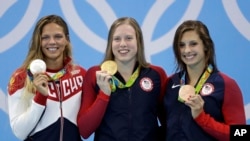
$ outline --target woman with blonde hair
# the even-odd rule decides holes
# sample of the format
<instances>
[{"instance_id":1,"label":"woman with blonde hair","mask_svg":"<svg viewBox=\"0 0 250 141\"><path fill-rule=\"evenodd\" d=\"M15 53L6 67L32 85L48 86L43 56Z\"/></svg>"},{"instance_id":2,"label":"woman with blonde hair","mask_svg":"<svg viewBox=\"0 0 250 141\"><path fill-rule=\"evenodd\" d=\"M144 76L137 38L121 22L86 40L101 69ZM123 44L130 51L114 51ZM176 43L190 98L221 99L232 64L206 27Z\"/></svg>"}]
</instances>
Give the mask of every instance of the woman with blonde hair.
<instances>
[{"instance_id":1,"label":"woman with blonde hair","mask_svg":"<svg viewBox=\"0 0 250 141\"><path fill-rule=\"evenodd\" d=\"M20 68L19 68L13 73L8 86L8 100L10 124L14 134L21 140L30 141L28 140L37 141L80 141L81 139L76 122L76 120L81 101L83 85L83 80L85 76L85 69L80 66L73 63L72 52L72 47L70 42L69 31L66 23L60 16L54 15L49 15L41 18L37 23L34 30L27 56ZM43 71L34 71L37 69L43 69ZM36 61L36 66L31 64Z\"/></svg>"}]
</instances>

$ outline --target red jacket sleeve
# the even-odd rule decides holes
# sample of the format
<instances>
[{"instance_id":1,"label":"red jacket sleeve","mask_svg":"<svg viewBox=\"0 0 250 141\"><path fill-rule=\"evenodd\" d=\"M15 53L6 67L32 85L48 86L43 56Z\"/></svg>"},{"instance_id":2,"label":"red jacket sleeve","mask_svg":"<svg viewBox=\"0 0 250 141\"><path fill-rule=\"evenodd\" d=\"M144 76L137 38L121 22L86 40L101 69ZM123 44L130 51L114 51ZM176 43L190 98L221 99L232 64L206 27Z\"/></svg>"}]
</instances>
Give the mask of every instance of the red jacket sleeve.
<instances>
[{"instance_id":1,"label":"red jacket sleeve","mask_svg":"<svg viewBox=\"0 0 250 141\"><path fill-rule=\"evenodd\" d=\"M77 124L78 124L81 136L85 139L89 137L98 127L103 117L109 100L109 96L105 95L102 91L100 91L96 83L96 71L100 69L100 68L96 66L91 68L86 72L83 89L84 91L82 96L81 105L77 120Z\"/></svg>"},{"instance_id":2,"label":"red jacket sleeve","mask_svg":"<svg viewBox=\"0 0 250 141\"><path fill-rule=\"evenodd\" d=\"M237 124L246 124L246 120L244 108L244 104L242 94L239 87L235 81L227 76L223 74L221 74L224 80L225 85L224 98L223 104L222 107L222 111L224 118L225 122L223 123L217 121L208 114L207 115L204 111L195 119L198 124L208 133L217 139L221 141L229 141L230 133L230 125Z\"/></svg>"},{"instance_id":3,"label":"red jacket sleeve","mask_svg":"<svg viewBox=\"0 0 250 141\"><path fill-rule=\"evenodd\" d=\"M161 124L161 125L165 124L164 125L166 124L165 120L165 118L166 120L164 107L163 103L163 99L166 92L167 75L167 74L161 67L157 66L151 65L151 68L155 70L159 73L161 80L161 88L159 100L158 111L158 117Z\"/></svg>"}]
</instances>

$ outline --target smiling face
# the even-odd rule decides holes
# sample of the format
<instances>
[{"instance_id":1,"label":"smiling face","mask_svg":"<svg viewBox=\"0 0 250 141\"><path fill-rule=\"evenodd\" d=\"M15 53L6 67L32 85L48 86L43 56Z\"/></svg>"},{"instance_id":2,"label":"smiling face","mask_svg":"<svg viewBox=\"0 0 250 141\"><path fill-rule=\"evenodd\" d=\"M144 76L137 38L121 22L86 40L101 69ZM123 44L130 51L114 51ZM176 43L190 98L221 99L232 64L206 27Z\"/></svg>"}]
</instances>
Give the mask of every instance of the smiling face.
<instances>
[{"instance_id":1,"label":"smiling face","mask_svg":"<svg viewBox=\"0 0 250 141\"><path fill-rule=\"evenodd\" d=\"M190 67L204 64L204 68L205 67L210 64L213 66L214 70L217 70L217 67L215 59L215 53L214 44L212 39L210 36L207 26L200 21L194 20L187 20L182 23L177 29L174 36L173 47L173 49L176 61L176 71L180 70L180 71L188 69L185 67ZM189 53L186 52L191 52Z\"/></svg>"},{"instance_id":2,"label":"smiling face","mask_svg":"<svg viewBox=\"0 0 250 141\"><path fill-rule=\"evenodd\" d=\"M63 53L67 44L68 44L68 41L64 32L63 28L59 25L55 23L50 23L46 25L43 28L41 36L41 44L42 52L44 53L45 57L45 61L54 61L63 60Z\"/></svg>"},{"instance_id":3,"label":"smiling face","mask_svg":"<svg viewBox=\"0 0 250 141\"><path fill-rule=\"evenodd\" d=\"M199 36L196 32L196 31L191 30L189 31L185 31L187 32L183 33L182 37L179 43L179 47L181 58L181 59L187 66L188 67L196 67L203 68L205 64L205 48L203 43Z\"/></svg>"},{"instance_id":4,"label":"smiling face","mask_svg":"<svg viewBox=\"0 0 250 141\"><path fill-rule=\"evenodd\" d=\"M112 44L112 50L115 57L115 59L117 62L126 63L135 63L136 61L136 56L138 47L137 46L136 34L134 28L130 25L125 23L116 28L116 29L113 35Z\"/></svg>"}]
</instances>

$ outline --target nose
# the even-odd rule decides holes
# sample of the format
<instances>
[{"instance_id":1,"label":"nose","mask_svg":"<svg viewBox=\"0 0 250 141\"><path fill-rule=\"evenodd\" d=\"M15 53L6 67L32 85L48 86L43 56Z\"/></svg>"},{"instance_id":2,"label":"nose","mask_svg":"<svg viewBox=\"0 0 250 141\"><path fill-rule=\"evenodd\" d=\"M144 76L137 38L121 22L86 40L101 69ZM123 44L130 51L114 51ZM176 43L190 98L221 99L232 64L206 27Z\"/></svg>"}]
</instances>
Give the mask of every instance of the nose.
<instances>
[{"instance_id":1,"label":"nose","mask_svg":"<svg viewBox=\"0 0 250 141\"><path fill-rule=\"evenodd\" d=\"M120 47L126 47L127 45L126 41L123 39L122 39L120 43Z\"/></svg>"},{"instance_id":2,"label":"nose","mask_svg":"<svg viewBox=\"0 0 250 141\"><path fill-rule=\"evenodd\" d=\"M188 45L186 45L182 48L184 48L184 52L190 52L191 50L190 46Z\"/></svg>"},{"instance_id":3,"label":"nose","mask_svg":"<svg viewBox=\"0 0 250 141\"><path fill-rule=\"evenodd\" d=\"M50 38L49 39L48 43L51 44L55 44L56 42L54 38L52 37Z\"/></svg>"}]
</instances>

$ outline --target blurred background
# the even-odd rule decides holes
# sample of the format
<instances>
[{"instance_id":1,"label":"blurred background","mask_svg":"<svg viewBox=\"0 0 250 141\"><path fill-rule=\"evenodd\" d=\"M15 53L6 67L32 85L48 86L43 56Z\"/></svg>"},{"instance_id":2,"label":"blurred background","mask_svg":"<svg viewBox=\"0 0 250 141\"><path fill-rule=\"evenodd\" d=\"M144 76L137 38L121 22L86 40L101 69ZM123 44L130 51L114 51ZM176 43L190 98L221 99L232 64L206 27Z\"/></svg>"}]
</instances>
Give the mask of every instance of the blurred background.
<instances>
[{"instance_id":1,"label":"blurred background","mask_svg":"<svg viewBox=\"0 0 250 141\"><path fill-rule=\"evenodd\" d=\"M73 47L73 53L75 62L87 69L93 65L99 64L103 58L106 45L106 41L109 28L113 21L119 17L128 16L135 18L139 23L143 31L146 49L147 60L153 64L162 66L169 75L174 73L174 58L172 48L172 43L175 30L180 23L188 19L200 20L205 23L208 27L215 44L217 63L220 70L236 80L242 90L246 113L247 123L250 124L250 73L248 72L250 69L250 13L249 9L250 1L242 0L172 0L73 0L15 0L0 0L0 97L0 141L18 141L13 134L10 128L8 116L7 97L7 85L13 71L22 64L27 54L29 44L36 21L47 14L56 14L62 16L68 24L70 31L70 36ZM85 141L93 141L93 136Z\"/></svg>"}]
</instances>

